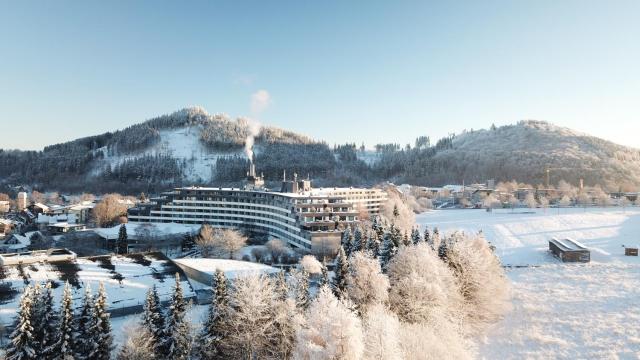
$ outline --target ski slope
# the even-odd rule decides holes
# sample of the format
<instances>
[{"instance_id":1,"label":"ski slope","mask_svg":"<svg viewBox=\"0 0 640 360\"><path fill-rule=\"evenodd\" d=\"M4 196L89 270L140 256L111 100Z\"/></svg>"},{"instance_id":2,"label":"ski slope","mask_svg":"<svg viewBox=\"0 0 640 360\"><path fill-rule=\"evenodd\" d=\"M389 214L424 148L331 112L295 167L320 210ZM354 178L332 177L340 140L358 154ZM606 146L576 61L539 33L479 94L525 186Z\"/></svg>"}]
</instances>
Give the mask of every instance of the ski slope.
<instances>
[{"instance_id":1,"label":"ski slope","mask_svg":"<svg viewBox=\"0 0 640 360\"><path fill-rule=\"evenodd\" d=\"M420 226L436 227L443 233L459 230L477 232L482 230L487 240L496 246L496 252L505 264L524 267L507 268L507 273L512 282L513 309L500 323L496 324L478 344L479 358L488 359L596 359L638 359L640 351L640 258L624 256L624 246L637 245L640 239L640 208L612 209L578 209L516 210L500 210L489 213L483 210L438 210L416 216ZM572 237L590 248L592 261L587 264L564 264L548 254L548 240L553 237Z\"/></svg>"}]
</instances>

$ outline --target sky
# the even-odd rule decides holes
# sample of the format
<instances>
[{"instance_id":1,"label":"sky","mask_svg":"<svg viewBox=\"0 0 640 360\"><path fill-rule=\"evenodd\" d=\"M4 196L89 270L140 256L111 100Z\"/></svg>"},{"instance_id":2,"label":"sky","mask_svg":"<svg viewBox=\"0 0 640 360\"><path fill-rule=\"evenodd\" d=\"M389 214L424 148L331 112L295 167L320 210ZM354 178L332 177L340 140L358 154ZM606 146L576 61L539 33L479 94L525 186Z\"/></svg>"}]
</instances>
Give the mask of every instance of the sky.
<instances>
[{"instance_id":1,"label":"sky","mask_svg":"<svg viewBox=\"0 0 640 360\"><path fill-rule=\"evenodd\" d=\"M213 113L223 112L233 116L255 116L262 123L293 130L331 143L364 142L370 147L378 143L412 143L417 136L428 135L434 140L453 132L514 123L523 119L545 120L640 149L640 1L539 0L533 1L184 1L0 1L0 134L0 148L39 149L46 145L118 129L195 104Z\"/></svg>"}]
</instances>

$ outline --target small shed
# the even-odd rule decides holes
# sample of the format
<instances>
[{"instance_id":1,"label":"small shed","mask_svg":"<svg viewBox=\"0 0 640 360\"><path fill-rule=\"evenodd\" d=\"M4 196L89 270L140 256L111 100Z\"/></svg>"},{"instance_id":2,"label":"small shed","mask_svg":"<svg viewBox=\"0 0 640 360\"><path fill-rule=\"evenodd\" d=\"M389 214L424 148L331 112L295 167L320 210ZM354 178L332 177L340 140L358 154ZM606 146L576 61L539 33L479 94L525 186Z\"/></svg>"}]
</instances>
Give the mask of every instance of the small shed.
<instances>
[{"instance_id":1,"label":"small shed","mask_svg":"<svg viewBox=\"0 0 640 360\"><path fill-rule=\"evenodd\" d=\"M638 256L638 247L625 247L625 256Z\"/></svg>"},{"instance_id":2,"label":"small shed","mask_svg":"<svg viewBox=\"0 0 640 360\"><path fill-rule=\"evenodd\" d=\"M569 238L561 239L554 238L549 241L549 250L557 257L564 262L590 262L590 250L579 242Z\"/></svg>"}]
</instances>

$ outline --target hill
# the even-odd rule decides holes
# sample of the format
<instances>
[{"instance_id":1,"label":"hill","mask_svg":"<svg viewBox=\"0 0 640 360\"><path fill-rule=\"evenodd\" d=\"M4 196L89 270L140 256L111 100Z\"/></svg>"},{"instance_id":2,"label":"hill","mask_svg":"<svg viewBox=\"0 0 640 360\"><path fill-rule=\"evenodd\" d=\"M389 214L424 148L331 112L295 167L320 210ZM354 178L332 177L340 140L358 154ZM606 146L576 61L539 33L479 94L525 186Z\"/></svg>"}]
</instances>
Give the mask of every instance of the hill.
<instances>
[{"instance_id":1,"label":"hill","mask_svg":"<svg viewBox=\"0 0 640 360\"><path fill-rule=\"evenodd\" d=\"M547 167L549 171L551 185L563 179L577 185L581 178L589 185L601 185L615 190L621 188L635 191L640 183L640 151L542 121L527 120L511 125L476 131L466 131L459 135L440 140L435 147L405 151L401 159L404 164L396 176L402 181L413 183L425 183L436 184L469 182L483 182L488 179L503 180L513 179L535 185L545 183ZM386 167L392 166L396 162L391 161Z\"/></svg>"},{"instance_id":2,"label":"hill","mask_svg":"<svg viewBox=\"0 0 640 360\"><path fill-rule=\"evenodd\" d=\"M428 136L419 136L414 146L403 147L395 143L376 145L375 152L358 149L354 143L330 148L327 144L293 132L269 126L260 126L245 118L233 119L223 114L209 114L202 108L194 107L157 117L121 130L45 147L42 151L0 150L0 185L30 185L42 190L54 190L68 192L107 192L114 191L131 194L161 191L173 186L197 184L237 184L245 176L250 156L255 156L258 171L271 180L280 180L283 171L313 177L317 186L334 186L369 185L384 181L433 186L455 183L512 180L538 185L545 183L547 167L552 185L563 179L576 185L583 178L586 185L601 185L613 190L636 190L640 184L640 151L545 122L531 120L485 130L467 131L431 142Z\"/></svg>"}]
</instances>

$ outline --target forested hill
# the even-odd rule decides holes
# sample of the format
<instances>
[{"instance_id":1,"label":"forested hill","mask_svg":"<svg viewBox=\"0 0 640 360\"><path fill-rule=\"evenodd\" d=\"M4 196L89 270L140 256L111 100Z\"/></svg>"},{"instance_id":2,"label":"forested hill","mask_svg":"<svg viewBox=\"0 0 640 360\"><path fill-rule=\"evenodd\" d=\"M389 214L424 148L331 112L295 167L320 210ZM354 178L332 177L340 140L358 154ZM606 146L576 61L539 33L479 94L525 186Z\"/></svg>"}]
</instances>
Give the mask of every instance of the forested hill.
<instances>
[{"instance_id":1,"label":"forested hill","mask_svg":"<svg viewBox=\"0 0 640 360\"><path fill-rule=\"evenodd\" d=\"M269 180L280 180L284 171L314 178L316 186L369 185L384 181L434 186L477 182L511 180L537 185L545 182L545 170L549 168L551 184L563 179L576 185L581 177L587 185L602 185L611 189L637 190L640 183L640 151L540 121L522 121L516 124L485 130L467 131L432 142L428 136L420 136L414 144L401 145L394 143L376 145L375 151L364 151L352 144L330 147L325 143L285 130L263 126L258 133L253 123L244 118L232 119L225 115L211 115L201 108L188 108L152 119L125 129L50 146L41 151L18 151L0 150L0 185L30 185L42 190L107 192L116 191L124 193L155 192L175 186L197 184L237 184L246 174L248 161L243 148L251 134L257 133L254 146L257 169Z\"/></svg>"}]
</instances>

